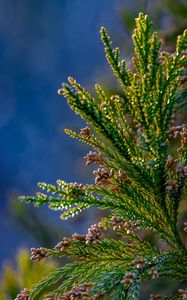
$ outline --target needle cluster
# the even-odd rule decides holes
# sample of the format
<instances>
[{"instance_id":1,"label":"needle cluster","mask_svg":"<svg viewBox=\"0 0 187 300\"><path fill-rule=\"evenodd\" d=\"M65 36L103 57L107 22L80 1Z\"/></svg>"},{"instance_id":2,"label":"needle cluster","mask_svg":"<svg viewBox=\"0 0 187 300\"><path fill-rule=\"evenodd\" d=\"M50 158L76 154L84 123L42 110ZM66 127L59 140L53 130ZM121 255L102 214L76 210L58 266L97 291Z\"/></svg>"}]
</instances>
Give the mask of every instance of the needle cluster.
<instances>
[{"instance_id":1,"label":"needle cluster","mask_svg":"<svg viewBox=\"0 0 187 300\"><path fill-rule=\"evenodd\" d=\"M71 108L86 121L87 126L78 132L66 129L67 134L92 147L94 152L90 151L85 157L86 165L97 164L99 168L94 171L95 183L86 185L75 183L67 183L59 179L55 185L39 183L40 192L34 197L21 197L22 201L31 202L38 206L47 203L50 209L62 210L62 218L67 219L92 206L107 209L110 213L97 224L92 225L85 237L77 234L65 239L52 249L41 248L32 250L32 259L40 260L46 257L72 257L74 261L58 269L44 278L29 291L25 290L16 299L46 299L45 296L51 299L132 299L136 300L141 299L141 289L142 283L148 280L156 280L170 278L183 282L187 281L187 252L177 225L178 209L185 190L185 184L187 176L187 129L185 124L173 125L173 115L176 110L180 87L185 71L187 40L187 31L178 37L175 52L171 54L161 50L162 44L156 32L152 32L151 28L152 24L148 16L140 13L136 21L136 27L132 36L135 55L132 59L132 67L128 69L125 61L120 59L120 52L118 48L113 48L110 38L105 28L101 28L101 37L105 47L106 57L113 71L121 86L123 96L117 95L108 96L99 84L95 86L96 96L94 97L72 78L68 78L69 84L63 84L59 91L67 100ZM181 288L179 292L167 295L150 294L150 299L186 299L187 290ZM142 232L148 232L158 240L156 244L144 238ZM179 146L175 153L171 152L171 139L177 139ZM121 237L117 239L108 236L108 229ZM183 233L187 231L185 222Z\"/></svg>"}]
</instances>

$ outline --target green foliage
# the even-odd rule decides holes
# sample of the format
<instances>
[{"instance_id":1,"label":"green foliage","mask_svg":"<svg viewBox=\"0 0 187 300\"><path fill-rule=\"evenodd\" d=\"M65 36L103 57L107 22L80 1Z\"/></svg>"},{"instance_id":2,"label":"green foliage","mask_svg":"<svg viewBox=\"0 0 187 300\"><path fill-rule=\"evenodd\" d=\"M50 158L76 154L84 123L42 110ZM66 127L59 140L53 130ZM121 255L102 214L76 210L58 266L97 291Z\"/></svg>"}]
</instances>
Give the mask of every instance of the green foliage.
<instances>
[{"instance_id":1,"label":"green foliage","mask_svg":"<svg viewBox=\"0 0 187 300\"><path fill-rule=\"evenodd\" d=\"M22 292L17 299L42 299L94 299L140 299L142 282L159 277L164 278L173 278L182 282L187 281L187 259L186 250L177 227L178 208L184 192L187 173L187 130L185 126L171 127L171 123L179 96L178 90L183 74L184 65L186 57L185 52L187 45L187 31L177 38L176 52L172 54L161 51L161 42L158 38L157 33L151 31L152 23L148 17L141 13L137 19L133 37L135 55L132 60L133 66L128 69L125 61L120 59L120 53L118 48L112 48L112 44L105 29L101 27L101 37L105 47L106 57L121 86L124 96L114 95L109 98L100 86L96 85L96 97L94 98L72 78L59 91L68 101L70 107L88 123L91 128L85 127L78 133L66 129L67 134L93 147L97 152L89 152L85 159L87 164L96 163L101 167L94 171L95 177L95 184L85 185L58 180L56 185L39 183L39 187L45 192L40 192L34 197L21 197L21 201L32 202L36 207L48 203L50 209L63 210L62 217L67 219L92 206L110 210L110 215L90 228L86 236L74 235L70 238L66 238L52 249L41 248L32 250L32 258L38 260L47 257L60 257L64 256L74 258L74 262L56 270L37 284L31 288L29 292ZM178 137L181 144L173 159L170 155L170 137ZM181 296L177 294L150 299L183 299L187 294L186 290L180 290ZM150 232L157 241L156 245L142 237L142 230ZM112 229L123 238L117 240L106 237ZM43 296L48 292L52 293L47 296ZM183 230L187 230L186 223Z\"/></svg>"},{"instance_id":2,"label":"green foliage","mask_svg":"<svg viewBox=\"0 0 187 300\"><path fill-rule=\"evenodd\" d=\"M29 289L32 285L40 280L50 272L54 271L57 267L57 263L54 260L49 262L47 264L43 261L37 264L30 260L30 255L28 250L23 249L18 252L16 259L16 267L11 266L6 264L1 275L0 282L0 300L9 300L14 299L20 290L27 286Z\"/></svg>"}]
</instances>

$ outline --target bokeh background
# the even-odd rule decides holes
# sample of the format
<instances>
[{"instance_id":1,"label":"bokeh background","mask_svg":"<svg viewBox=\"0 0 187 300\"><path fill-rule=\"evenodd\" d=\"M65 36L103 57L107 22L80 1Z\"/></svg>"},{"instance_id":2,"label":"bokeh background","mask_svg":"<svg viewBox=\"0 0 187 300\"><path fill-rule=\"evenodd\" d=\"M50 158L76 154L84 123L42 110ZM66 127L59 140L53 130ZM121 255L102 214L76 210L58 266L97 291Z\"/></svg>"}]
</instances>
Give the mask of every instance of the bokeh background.
<instances>
[{"instance_id":1,"label":"bokeh background","mask_svg":"<svg viewBox=\"0 0 187 300\"><path fill-rule=\"evenodd\" d=\"M1 243L0 252L0 258L13 258L17 247L28 244L30 238L28 234L17 228L10 217L10 201L17 201L16 196L24 194L33 194L36 190L37 181L53 182L59 178L69 181L81 181L86 180L87 174L83 163L80 169L80 157L84 155L83 147L63 134L64 127L79 128L83 122L71 112L65 100L56 93L61 84L67 80L67 76L71 75L85 85L91 85L96 81L97 73L110 71L107 67L99 35L100 26L104 25L109 28L119 28L120 24L115 0L111 1L58 0L52 1L48 0L18 1L6 0L0 2L0 63L1 67L0 78L0 134L1 138L0 169L1 210L0 239ZM55 218L54 213L50 213L49 220Z\"/></svg>"},{"instance_id":2,"label":"bokeh background","mask_svg":"<svg viewBox=\"0 0 187 300\"><path fill-rule=\"evenodd\" d=\"M113 90L118 88L113 81L112 73L106 62L102 45L99 34L100 27L104 25L108 30L115 45L119 45L122 50L124 56L127 60L131 57L132 46L130 36L134 25L133 20L140 10L149 14L157 25L157 29L165 40L168 49L172 51L173 43L177 34L186 26L187 14L187 1L181 0L176 3L172 0L89 0L0 0L0 7L0 269L4 277L3 269L11 262L14 266L17 250L34 246L46 246L54 244L59 238L75 231L85 232L87 227L98 214L93 210L71 221L66 222L59 220L59 214L45 209L35 209L30 206L23 206L18 202L17 197L24 194L34 194L37 190L36 182L41 181L53 183L59 178L67 181L92 182L92 171L84 165L83 157L88 149L65 135L62 129L67 128L79 129L86 124L71 111L63 97L58 95L57 90L70 74L91 91L95 83L99 81L106 89ZM28 256L22 253L22 259L27 262Z\"/></svg>"}]
</instances>

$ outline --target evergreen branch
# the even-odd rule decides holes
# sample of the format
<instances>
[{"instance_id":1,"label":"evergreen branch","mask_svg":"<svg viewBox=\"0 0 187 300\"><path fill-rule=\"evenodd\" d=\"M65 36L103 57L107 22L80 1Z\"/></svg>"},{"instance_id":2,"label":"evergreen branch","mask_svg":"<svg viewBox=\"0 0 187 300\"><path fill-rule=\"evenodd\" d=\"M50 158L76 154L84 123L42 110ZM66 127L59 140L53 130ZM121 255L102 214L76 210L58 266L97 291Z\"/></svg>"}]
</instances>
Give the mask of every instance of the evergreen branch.
<instances>
[{"instance_id":1,"label":"evergreen branch","mask_svg":"<svg viewBox=\"0 0 187 300\"><path fill-rule=\"evenodd\" d=\"M63 267L56 270L43 279L32 287L32 291L30 295L31 297L31 299L36 300L40 299L40 296L45 293L49 291L54 290L56 286L60 285L60 283L70 276L77 272L80 272L81 268L86 268L87 270L94 264L91 262L87 262L87 264L86 264L82 262L75 262L77 263L68 264Z\"/></svg>"},{"instance_id":2,"label":"evergreen branch","mask_svg":"<svg viewBox=\"0 0 187 300\"><path fill-rule=\"evenodd\" d=\"M63 88L58 92L64 95L68 100L70 107L83 118L91 125L92 125L95 130L101 134L103 134L106 138L112 142L114 146L119 150L126 159L130 160L129 154L124 141L123 137L119 135L118 129L111 124L109 120L107 120L102 111L97 104L86 91L79 86L76 82L71 79L71 83L78 91L76 94L71 87L66 84L64 84Z\"/></svg>"},{"instance_id":3,"label":"evergreen branch","mask_svg":"<svg viewBox=\"0 0 187 300\"><path fill-rule=\"evenodd\" d=\"M113 71L113 72L119 80L123 88L129 85L130 83L130 78L129 73L126 68L126 67L124 59L121 63L119 60L119 50L118 48L112 49L111 45L112 43L108 34L106 30L103 26L100 31L102 41L105 46L106 57Z\"/></svg>"},{"instance_id":4,"label":"evergreen branch","mask_svg":"<svg viewBox=\"0 0 187 300\"><path fill-rule=\"evenodd\" d=\"M105 29L101 27L101 37L105 47L106 57L122 87L124 96L114 95L109 98L99 84L95 86L97 97L96 99L71 77L69 77L69 84L65 84L58 92L67 98L70 107L90 125L92 130L88 127L81 129L79 133L66 129L67 134L94 148L98 153L90 151L85 157L86 165L96 164L100 167L93 172L95 176L95 185L85 185L76 183L67 183L61 180L57 181L56 185L41 183L37 184L44 192L37 193L35 197L20 197L20 200L32 203L36 206L48 204L50 209L63 211L61 217L65 219L71 217L92 206L111 211L110 215L97 224L92 225L85 236L75 234L70 238L65 238L52 249L40 248L31 248L31 258L39 261L45 257L68 257L76 261L55 271L32 287L30 291L24 290L18 295L17 299L40 299L49 290L57 300L64 299L74 299L74 295L80 299L93 299L100 296L104 299L140 299L141 285L144 281L157 278L171 278L183 282L187 280L187 258L185 246L177 227L178 210L185 186L187 170L187 130L185 126L169 127L173 117L174 110L183 100L185 93L179 89L181 78L186 72L184 65L186 58L185 52L187 45L187 30L178 38L175 54L160 51L161 43L157 34L151 32L152 23L146 15L140 13L137 19L133 37L135 56L132 60L135 71L128 70L125 61L120 59L120 52L118 48L112 48L112 43ZM169 137L181 137L181 146L177 152L178 160L170 157ZM164 247L147 241L141 237L141 232L147 229L164 242ZM107 237L107 229L114 230L123 240L118 240ZM160 298L163 299L180 299L177 293ZM182 290L183 300L187 295L187 291ZM186 231L185 221L183 230Z\"/></svg>"},{"instance_id":5,"label":"evergreen branch","mask_svg":"<svg viewBox=\"0 0 187 300\"><path fill-rule=\"evenodd\" d=\"M127 300L134 300L132 299L139 300L140 298L140 292L141 276L141 271L139 270L137 270L135 274L135 278L134 279L131 287L127 296Z\"/></svg>"}]
</instances>

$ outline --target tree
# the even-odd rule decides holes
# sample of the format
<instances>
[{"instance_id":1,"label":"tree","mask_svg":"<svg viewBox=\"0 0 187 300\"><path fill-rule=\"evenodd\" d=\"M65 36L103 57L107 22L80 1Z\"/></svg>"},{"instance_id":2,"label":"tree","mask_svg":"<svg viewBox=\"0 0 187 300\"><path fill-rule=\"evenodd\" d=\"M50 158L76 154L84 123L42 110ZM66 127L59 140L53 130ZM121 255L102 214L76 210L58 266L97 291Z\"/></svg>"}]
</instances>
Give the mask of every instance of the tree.
<instances>
[{"instance_id":1,"label":"tree","mask_svg":"<svg viewBox=\"0 0 187 300\"><path fill-rule=\"evenodd\" d=\"M112 48L112 44L105 29L101 27L101 37L105 46L106 56L111 67L121 86L124 96L115 95L108 97L99 84L95 86L97 96L94 98L71 77L68 84L64 84L58 93L66 97L71 108L85 120L91 126L81 129L79 134L66 128L65 132L74 138L91 146L95 151L91 151L84 157L87 165L98 164L99 168L93 172L95 176L95 184L67 183L59 179L56 185L41 183L37 184L44 192L37 193L36 197L25 196L20 199L38 206L48 203L50 208L56 210L63 210L62 218L67 219L92 206L110 211L107 217L101 219L99 223L91 226L86 235L74 234L70 238L66 237L52 249L42 248L31 248L31 258L38 261L46 257L73 257L74 261L54 271L29 290L25 289L18 295L17 299L76 299L141 299L141 284L145 281L158 278L171 278L184 283L187 279L187 252L177 225L178 209L183 197L187 172L187 127L183 124L173 127L174 113L180 100L180 85L185 75L184 64L186 59L187 31L178 37L175 54L171 54L167 52L161 51L161 43L156 32L151 32L151 20L141 12L136 20L136 26L133 36L135 55L132 60L133 64L133 70L127 68L125 61L120 59L120 53L118 48ZM186 299L187 291L183 288L168 295L151 295L149 299ZM170 142L173 138L178 140L178 147L175 153L170 154ZM152 241L142 237L142 230L150 232L157 242ZM110 229L120 235L121 239L111 238L108 233ZM187 222L185 222L182 231L187 232Z\"/></svg>"}]
</instances>

